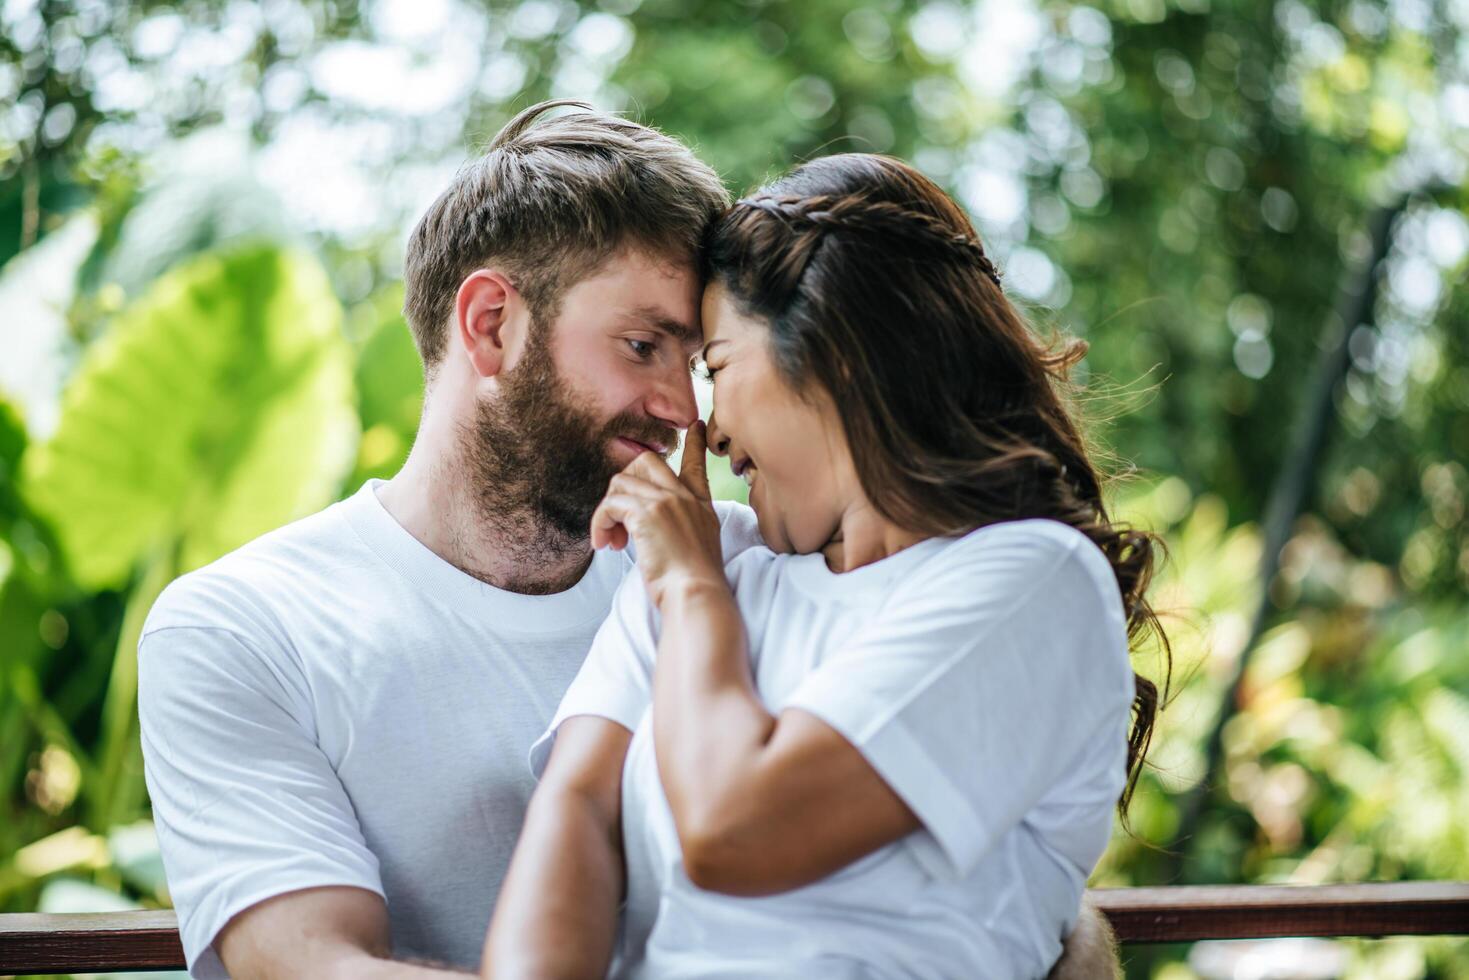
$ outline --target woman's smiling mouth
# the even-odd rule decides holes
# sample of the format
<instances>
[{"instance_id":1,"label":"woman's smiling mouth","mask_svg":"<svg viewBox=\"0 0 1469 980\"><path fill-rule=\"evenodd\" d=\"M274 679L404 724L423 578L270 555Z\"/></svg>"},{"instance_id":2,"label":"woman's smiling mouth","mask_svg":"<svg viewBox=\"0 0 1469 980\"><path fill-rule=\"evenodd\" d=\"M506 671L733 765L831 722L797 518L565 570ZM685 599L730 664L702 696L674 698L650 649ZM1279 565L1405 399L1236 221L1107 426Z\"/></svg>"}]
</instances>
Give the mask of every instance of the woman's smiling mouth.
<instances>
[{"instance_id":1,"label":"woman's smiling mouth","mask_svg":"<svg viewBox=\"0 0 1469 980\"><path fill-rule=\"evenodd\" d=\"M736 460L732 463L731 468L735 475L741 478L745 483L747 487L752 487L754 479L754 472L757 468L750 458L747 456Z\"/></svg>"}]
</instances>

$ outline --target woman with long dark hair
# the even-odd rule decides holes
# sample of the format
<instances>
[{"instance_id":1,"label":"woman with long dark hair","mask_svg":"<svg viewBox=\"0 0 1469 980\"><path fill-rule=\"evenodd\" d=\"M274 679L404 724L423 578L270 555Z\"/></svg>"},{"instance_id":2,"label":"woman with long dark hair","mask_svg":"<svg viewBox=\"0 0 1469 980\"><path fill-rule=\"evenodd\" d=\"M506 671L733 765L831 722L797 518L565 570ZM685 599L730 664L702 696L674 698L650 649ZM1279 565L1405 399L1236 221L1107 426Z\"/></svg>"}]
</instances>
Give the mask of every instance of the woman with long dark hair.
<instances>
[{"instance_id":1,"label":"woman with long dark hair","mask_svg":"<svg viewBox=\"0 0 1469 980\"><path fill-rule=\"evenodd\" d=\"M1100 478L1067 403L1067 371L1085 352L1081 344L1047 347L1023 323L965 214L927 178L892 158L856 154L819 158L736 205L708 235L704 361L716 393L706 441L747 481L765 543L724 565L703 469L706 430L691 428L680 475L648 453L615 478L592 523L594 545L636 546L641 577L626 584L532 761L544 771L489 932L485 975L668 978L1040 977L1051 970L1079 913L1085 881L1106 846L1114 805L1125 811L1153 725L1157 689L1131 670L1129 649L1159 625L1144 595L1154 562L1154 538L1110 520Z\"/></svg>"}]
</instances>

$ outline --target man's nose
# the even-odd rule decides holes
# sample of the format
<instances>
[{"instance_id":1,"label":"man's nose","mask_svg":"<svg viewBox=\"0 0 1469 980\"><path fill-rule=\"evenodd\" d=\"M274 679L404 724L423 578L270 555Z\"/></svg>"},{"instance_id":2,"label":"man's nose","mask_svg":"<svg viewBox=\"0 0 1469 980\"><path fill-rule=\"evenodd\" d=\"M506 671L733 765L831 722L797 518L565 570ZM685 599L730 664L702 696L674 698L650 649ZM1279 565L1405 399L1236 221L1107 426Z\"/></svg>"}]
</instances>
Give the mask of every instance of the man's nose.
<instances>
[{"instance_id":1,"label":"man's nose","mask_svg":"<svg viewBox=\"0 0 1469 980\"><path fill-rule=\"evenodd\" d=\"M698 420L698 406L694 391L692 374L685 367L680 366L675 370L668 372L660 381L647 406L649 413L669 423L679 429L687 429Z\"/></svg>"},{"instance_id":2,"label":"man's nose","mask_svg":"<svg viewBox=\"0 0 1469 980\"><path fill-rule=\"evenodd\" d=\"M715 414L712 411L707 424L706 432L707 446L710 452L722 457L728 454L731 441L729 437L723 433L718 424Z\"/></svg>"}]
</instances>

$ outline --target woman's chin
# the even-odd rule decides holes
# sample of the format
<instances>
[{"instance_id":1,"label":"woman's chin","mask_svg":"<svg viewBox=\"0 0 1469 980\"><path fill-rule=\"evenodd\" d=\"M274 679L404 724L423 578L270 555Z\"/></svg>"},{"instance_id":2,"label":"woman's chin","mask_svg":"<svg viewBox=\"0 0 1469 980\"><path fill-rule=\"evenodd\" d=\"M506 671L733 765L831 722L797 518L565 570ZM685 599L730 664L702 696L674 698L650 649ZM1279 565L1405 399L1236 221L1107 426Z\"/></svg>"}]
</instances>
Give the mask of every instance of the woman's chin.
<instances>
[{"instance_id":1,"label":"woman's chin","mask_svg":"<svg viewBox=\"0 0 1469 980\"><path fill-rule=\"evenodd\" d=\"M775 505L770 496L768 487L758 479L752 485L747 499L750 507L754 510L762 540L769 549L779 554L806 554L822 550L828 538L824 535L803 534L800 526L793 527L787 518L786 512ZM806 547L802 545L819 538L820 542Z\"/></svg>"},{"instance_id":2,"label":"woman's chin","mask_svg":"<svg viewBox=\"0 0 1469 980\"><path fill-rule=\"evenodd\" d=\"M760 506L752 496L749 503L756 513L757 523L761 538L764 543L770 550L780 554L789 554L794 552L784 530L768 511Z\"/></svg>"},{"instance_id":3,"label":"woman's chin","mask_svg":"<svg viewBox=\"0 0 1469 980\"><path fill-rule=\"evenodd\" d=\"M758 527L764 544L772 551L778 554L805 554L820 551L822 546L804 548L800 547L784 521L779 520L768 510L763 510L752 498L751 505L756 513Z\"/></svg>"}]
</instances>

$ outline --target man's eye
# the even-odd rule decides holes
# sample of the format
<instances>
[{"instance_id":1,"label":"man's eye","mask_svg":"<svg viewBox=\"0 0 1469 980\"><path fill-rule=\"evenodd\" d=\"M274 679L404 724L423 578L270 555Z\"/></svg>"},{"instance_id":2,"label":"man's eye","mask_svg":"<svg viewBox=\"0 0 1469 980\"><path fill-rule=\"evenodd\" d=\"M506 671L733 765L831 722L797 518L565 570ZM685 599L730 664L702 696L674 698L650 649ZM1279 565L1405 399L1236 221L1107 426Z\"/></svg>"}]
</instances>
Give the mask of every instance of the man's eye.
<instances>
[{"instance_id":1,"label":"man's eye","mask_svg":"<svg viewBox=\"0 0 1469 980\"><path fill-rule=\"evenodd\" d=\"M648 341L633 339L627 339L626 342L636 355L641 359L649 359L656 351L656 343Z\"/></svg>"}]
</instances>

